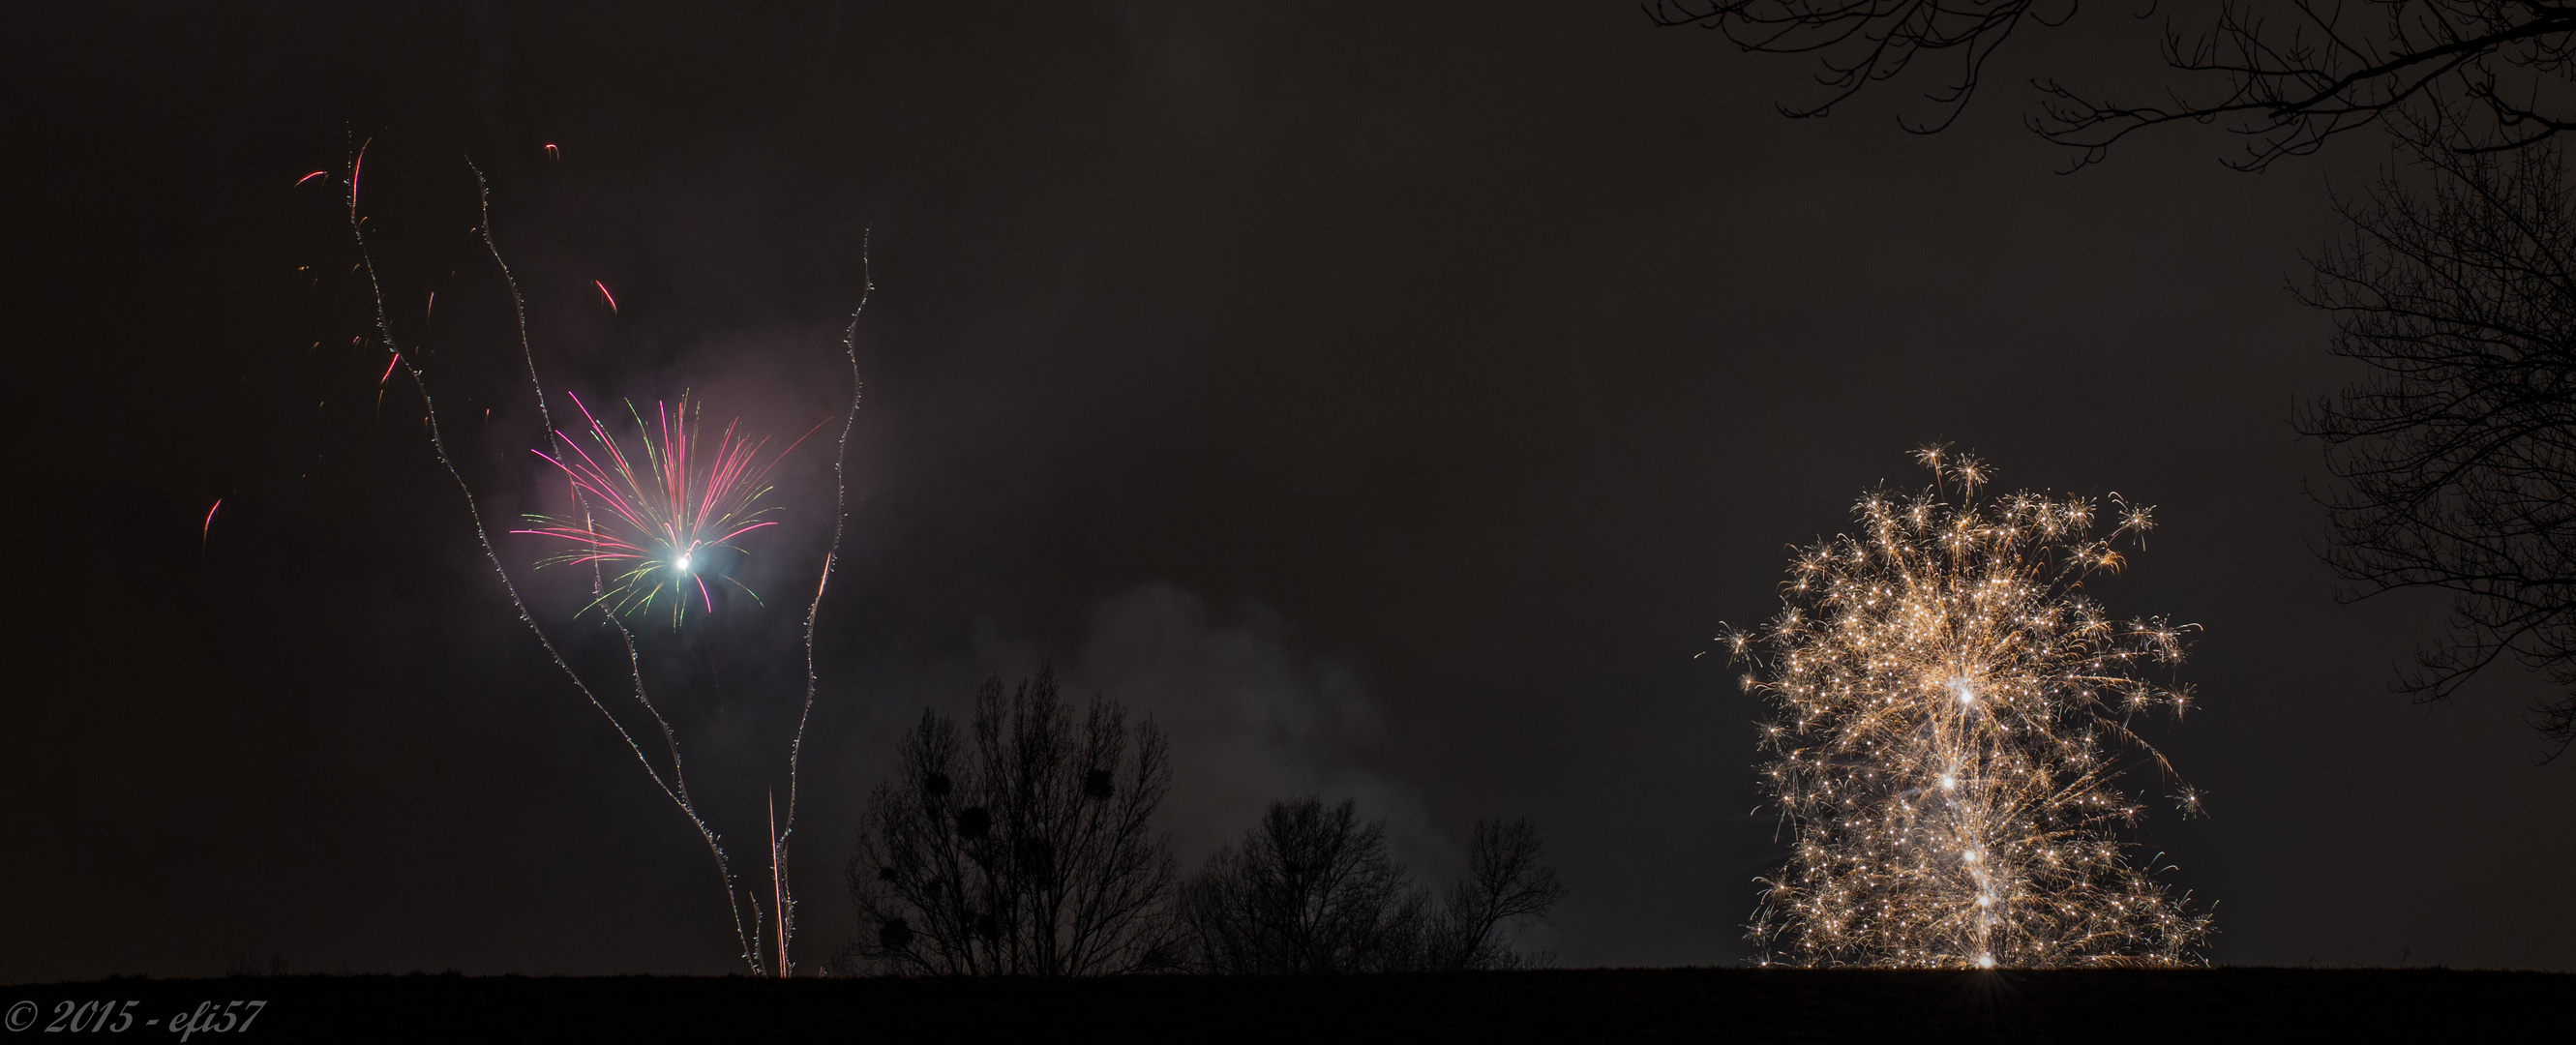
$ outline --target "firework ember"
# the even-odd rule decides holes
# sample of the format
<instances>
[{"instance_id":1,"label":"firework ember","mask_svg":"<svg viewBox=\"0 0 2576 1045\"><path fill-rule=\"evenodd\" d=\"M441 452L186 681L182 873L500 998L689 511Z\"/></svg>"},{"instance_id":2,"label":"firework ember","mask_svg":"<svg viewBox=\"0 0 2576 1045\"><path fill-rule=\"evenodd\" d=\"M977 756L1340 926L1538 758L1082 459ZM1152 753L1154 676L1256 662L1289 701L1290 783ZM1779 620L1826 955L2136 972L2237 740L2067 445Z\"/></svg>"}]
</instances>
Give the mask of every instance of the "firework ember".
<instances>
[{"instance_id":1,"label":"firework ember","mask_svg":"<svg viewBox=\"0 0 2576 1045\"><path fill-rule=\"evenodd\" d=\"M2121 567L2113 541L2148 529L2150 513L2111 497L2109 530L2098 535L2093 501L2026 493L1980 500L1981 462L1934 447L1917 454L1937 479L1916 495L1869 494L1855 507L1863 535L1838 537L1805 550L1794 562L1781 614L1765 628L1726 639L1753 668L1743 684L1774 706L1761 743L1776 756L1763 773L1793 840L1789 864L1770 878L1750 931L1767 964L1956 967L2176 964L2193 960L2209 921L2131 861L2115 828L2133 823L2144 808L2116 785L2124 762L2172 770L2129 726L2138 714L2186 709L2189 692L2145 680L2149 667L2179 663L2186 630L2159 619L2115 621L2080 591L2086 577ZM2182 788L2185 813L2197 810L2197 796Z\"/></svg>"},{"instance_id":2,"label":"firework ember","mask_svg":"<svg viewBox=\"0 0 2576 1045\"><path fill-rule=\"evenodd\" d=\"M747 533L776 524L767 518L777 507L760 503L773 490L766 477L787 450L761 464L758 459L766 440L743 437L738 420L727 423L711 458L699 455L697 411L685 395L675 404L657 404L657 419L649 423L631 403L627 406L639 429L641 467L576 396L570 399L588 423L597 456L557 432L569 453L559 456L532 451L562 471L593 508L583 519L530 515L537 527L513 532L573 541L575 548L544 560L539 565L599 565L608 579L589 607L616 615L652 610L670 596L673 626L680 626L691 602L713 611L709 577L734 585L758 601L758 595L727 572L747 552L736 542Z\"/></svg>"}]
</instances>

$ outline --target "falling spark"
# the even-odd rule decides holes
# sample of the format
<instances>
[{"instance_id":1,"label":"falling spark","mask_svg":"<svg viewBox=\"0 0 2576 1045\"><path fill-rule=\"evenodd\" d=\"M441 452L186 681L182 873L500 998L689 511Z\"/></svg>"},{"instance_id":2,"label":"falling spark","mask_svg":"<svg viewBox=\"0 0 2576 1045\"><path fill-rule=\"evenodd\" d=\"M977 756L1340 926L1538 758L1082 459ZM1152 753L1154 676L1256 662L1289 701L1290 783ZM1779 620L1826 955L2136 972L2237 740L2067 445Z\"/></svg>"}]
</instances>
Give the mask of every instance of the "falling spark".
<instances>
[{"instance_id":1,"label":"falling spark","mask_svg":"<svg viewBox=\"0 0 2576 1045\"><path fill-rule=\"evenodd\" d=\"M222 503L222 499L218 498L209 509L201 529L201 552L210 544L211 524Z\"/></svg>"},{"instance_id":2,"label":"falling spark","mask_svg":"<svg viewBox=\"0 0 2576 1045\"><path fill-rule=\"evenodd\" d=\"M326 175L328 171L322 170L317 170L301 178L295 183L298 187L316 178L322 177Z\"/></svg>"},{"instance_id":3,"label":"falling spark","mask_svg":"<svg viewBox=\"0 0 2576 1045\"><path fill-rule=\"evenodd\" d=\"M360 175L362 171L364 153L372 141L371 137L359 147L351 162L349 185L349 206L354 226L364 222L357 216Z\"/></svg>"},{"instance_id":4,"label":"falling spark","mask_svg":"<svg viewBox=\"0 0 2576 1045\"><path fill-rule=\"evenodd\" d=\"M1936 446L1917 455L1937 480L1918 494L1871 493L1855 506L1863 533L1822 542L1795 557L1780 615L1760 630L1727 637L1754 669L1743 681L1773 707L1760 743L1775 755L1762 776L1794 838L1788 864L1769 879L1749 933L1770 963L1959 967L2175 964L2193 961L2210 919L2127 859L2115 831L2145 808L2115 786L2114 748L2135 751L2167 777L2172 767L2129 728L2134 712L2185 706L2189 695L2142 679L2144 667L2180 662L2183 627L2157 619L2113 621L2080 590L2087 575L2118 567L2111 541L2143 533L2149 516L2112 495L2111 530L2096 536L2092 501L2027 493L1980 499L1986 465ZM2197 813L2197 794L2184 787L2176 802Z\"/></svg>"},{"instance_id":5,"label":"falling spark","mask_svg":"<svg viewBox=\"0 0 2576 1045\"><path fill-rule=\"evenodd\" d=\"M548 143L544 145L544 150L550 159L559 161L560 155L557 145L553 143Z\"/></svg>"},{"instance_id":6,"label":"falling spark","mask_svg":"<svg viewBox=\"0 0 2576 1045\"><path fill-rule=\"evenodd\" d=\"M617 302L602 282L594 280L594 285L604 300L611 309L613 314L617 312Z\"/></svg>"},{"instance_id":7,"label":"falling spark","mask_svg":"<svg viewBox=\"0 0 2576 1045\"><path fill-rule=\"evenodd\" d=\"M425 309L424 318L426 319L434 314L435 291L429 293Z\"/></svg>"},{"instance_id":8,"label":"falling spark","mask_svg":"<svg viewBox=\"0 0 2576 1045\"><path fill-rule=\"evenodd\" d=\"M795 444L763 464L757 461L766 440L744 438L738 420L725 426L711 459L700 458L694 408L685 395L674 405L659 405L655 422L647 422L630 402L629 411L641 431L641 456L631 456L576 396L570 399L586 420L597 454L573 444L570 454L531 451L564 473L599 513L583 519L530 515L535 528L511 532L568 540L578 547L544 560L540 565L599 565L616 572L588 607L619 615L654 607L665 593L673 595L673 626L684 624L688 590L694 588L705 611L713 611L708 575L734 585L758 601L759 597L724 569L746 552L735 542L749 532L775 525L768 517L777 507L760 503L772 489L766 476Z\"/></svg>"}]
</instances>

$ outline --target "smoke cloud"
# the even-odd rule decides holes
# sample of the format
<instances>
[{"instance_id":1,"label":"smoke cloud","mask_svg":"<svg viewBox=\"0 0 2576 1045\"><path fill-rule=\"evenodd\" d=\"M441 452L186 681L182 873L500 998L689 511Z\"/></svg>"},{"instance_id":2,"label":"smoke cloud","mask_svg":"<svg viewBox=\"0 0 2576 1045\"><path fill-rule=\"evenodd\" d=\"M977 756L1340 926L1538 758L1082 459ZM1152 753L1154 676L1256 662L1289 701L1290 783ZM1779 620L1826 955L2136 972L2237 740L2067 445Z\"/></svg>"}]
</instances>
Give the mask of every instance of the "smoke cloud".
<instances>
[{"instance_id":1,"label":"smoke cloud","mask_svg":"<svg viewBox=\"0 0 2576 1045\"><path fill-rule=\"evenodd\" d=\"M1262 602L1247 599L1222 607L1170 583L1148 583L1092 606L1078 660L1063 672L1076 693L1100 692L1125 704L1134 717L1150 716L1170 741L1175 777L1162 820L1186 869L1251 827L1271 800L1317 795L1328 801L1355 798L1365 816L1385 818L1391 847L1399 859L1423 872L1443 871L1458 862L1455 846L1432 831L1423 799L1411 785L1376 768L1385 743L1383 717L1358 668L1347 660L1303 648L1290 622Z\"/></svg>"}]
</instances>

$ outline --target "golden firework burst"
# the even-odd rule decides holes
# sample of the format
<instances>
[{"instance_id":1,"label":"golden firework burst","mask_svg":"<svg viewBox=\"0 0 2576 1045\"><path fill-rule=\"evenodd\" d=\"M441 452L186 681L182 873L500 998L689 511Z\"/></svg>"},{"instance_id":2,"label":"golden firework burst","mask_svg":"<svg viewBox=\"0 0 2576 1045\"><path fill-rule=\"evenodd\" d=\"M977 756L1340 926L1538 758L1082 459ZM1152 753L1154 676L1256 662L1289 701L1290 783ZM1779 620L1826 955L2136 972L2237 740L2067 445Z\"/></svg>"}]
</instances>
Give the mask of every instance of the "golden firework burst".
<instances>
[{"instance_id":1,"label":"golden firework burst","mask_svg":"<svg viewBox=\"0 0 2576 1045\"><path fill-rule=\"evenodd\" d=\"M1750 931L1768 964L1958 967L2174 964L2194 961L2210 921L2133 861L2117 829L2134 823L2145 807L2119 786L2124 770L2148 767L2169 781L2171 765L2130 727L2139 715L2188 709L2189 689L2149 681L2148 672L2180 663L2187 626L2156 618L2116 621L2081 591L2084 579L2122 567L2115 540L2142 537L2152 512L2111 495L2106 514L2090 499L2023 492L1981 499L1989 469L1974 457L1931 446L1915 455L1936 477L1918 493L1870 493L1854 509L1862 533L1824 541L1796 555L1778 616L1761 628L1722 637L1750 668L1742 683L1773 706L1760 742L1775 757L1762 771L1792 841L1789 863L1768 879ZM2176 797L2187 815L2198 811L2198 794L2183 786Z\"/></svg>"}]
</instances>

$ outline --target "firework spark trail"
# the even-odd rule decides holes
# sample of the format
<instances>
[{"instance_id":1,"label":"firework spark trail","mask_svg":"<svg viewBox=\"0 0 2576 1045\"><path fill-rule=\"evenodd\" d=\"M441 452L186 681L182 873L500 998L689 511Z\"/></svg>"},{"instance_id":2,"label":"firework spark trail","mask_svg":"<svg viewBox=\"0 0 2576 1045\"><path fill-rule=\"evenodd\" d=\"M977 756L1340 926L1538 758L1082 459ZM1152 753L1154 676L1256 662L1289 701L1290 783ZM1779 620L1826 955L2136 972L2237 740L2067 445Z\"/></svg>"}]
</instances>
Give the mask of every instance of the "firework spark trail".
<instances>
[{"instance_id":1,"label":"firework spark trail","mask_svg":"<svg viewBox=\"0 0 2576 1045\"><path fill-rule=\"evenodd\" d=\"M1797 556L1779 617L1758 632L1728 635L1736 655L1753 663L1744 687L1769 698L1775 716L1763 726L1763 747L1777 754L1763 775L1794 838L1790 863L1769 880L1750 932L1769 960L1804 965L1864 964L1954 967L2169 964L2191 961L2210 920L2125 858L2114 826L2133 822L2143 808L2115 786L2120 770L2105 738L2170 775L2171 765L2128 727L2131 715L2166 707L2179 717L2190 695L2140 679L2143 665L2179 663L2185 627L2154 618L2116 623L2080 591L2087 576L2120 568L2112 539L2143 534L2151 517L2112 496L2119 519L2097 538L2091 501L2023 493L1980 501L1981 464L1933 446L1917 456L1935 471L1936 484L1916 495L1869 494L1855 508L1865 533L1822 542ZM2179 797L2188 815L2199 800L2186 786ZM1944 503L1945 483L1957 483L1960 504Z\"/></svg>"},{"instance_id":2,"label":"firework spark trail","mask_svg":"<svg viewBox=\"0 0 2576 1045\"><path fill-rule=\"evenodd\" d=\"M222 499L218 498L211 506L205 518L201 532L201 554L210 543L211 524L222 503Z\"/></svg>"},{"instance_id":3,"label":"firework spark trail","mask_svg":"<svg viewBox=\"0 0 2576 1045\"><path fill-rule=\"evenodd\" d=\"M815 699L818 680L815 664L814 639L816 623L844 530L846 511L846 484L844 473L847 444L859 409L863 386L855 352L855 336L858 323L873 290L870 242L871 233L862 233L862 293L844 337L845 356L850 369L852 401L837 443L833 469L836 494L832 534L805 624L806 683L804 699L791 745L788 763L788 788L790 796L784 830L773 827L773 869L781 865L786 857L796 818L802 741ZM780 910L780 976L786 976L792 971L785 948L794 928L793 910L795 902L782 873L777 905Z\"/></svg>"},{"instance_id":4,"label":"firework spark trail","mask_svg":"<svg viewBox=\"0 0 2576 1045\"><path fill-rule=\"evenodd\" d=\"M523 359L540 412L540 418L552 447L560 448L554 441L555 434L548 401L535 363L528 333L525 302L514 276L498 247L492 231L488 184L483 173L467 155L465 162L475 178L478 194L479 220L477 230L503 279L512 299Z\"/></svg>"},{"instance_id":5,"label":"firework spark trail","mask_svg":"<svg viewBox=\"0 0 2576 1045\"><path fill-rule=\"evenodd\" d=\"M770 848L771 882L773 889L773 910L776 923L775 940L779 978L789 978L792 974L788 951L790 935L788 914L791 904L787 894L782 856L783 836L779 833L774 790L765 795Z\"/></svg>"},{"instance_id":6,"label":"firework spark trail","mask_svg":"<svg viewBox=\"0 0 2576 1045\"><path fill-rule=\"evenodd\" d=\"M672 765L670 786L663 789L698 829L716 864L741 951L739 955L757 976L763 972L755 941L758 918L751 920L755 931L746 931L735 883L719 836L695 811L676 731L650 697L641 671L640 656L633 634L622 621L612 616L608 619L619 635L627 660L635 700L651 717L664 737ZM551 418L550 406L531 349L524 298L493 234L490 215L488 182L469 156L464 160L474 175L478 188L479 232L511 296L522 355L550 448L560 455L563 447ZM576 485L568 489L586 528L596 528L591 506ZM594 598L605 590L605 578L594 562L591 581ZM607 716L607 709L593 697L592 703ZM623 736L625 728L609 715Z\"/></svg>"},{"instance_id":7,"label":"firework spark trail","mask_svg":"<svg viewBox=\"0 0 2576 1045\"><path fill-rule=\"evenodd\" d=\"M534 617L517 590L488 535L477 500L446 448L432 398L421 367L400 351L391 329L380 279L374 267L357 206L357 184L364 151L363 145L351 158L348 222L368 279L379 333L389 351L412 379L424 402L424 422L436 459L450 475L464 499L479 542L520 619L562 673L610 723L656 785L695 826L714 852L730 900L733 880L717 834L651 762L624 723L611 713L584 679L574 670ZM745 959L755 975L766 975L757 949L746 945Z\"/></svg>"}]
</instances>

